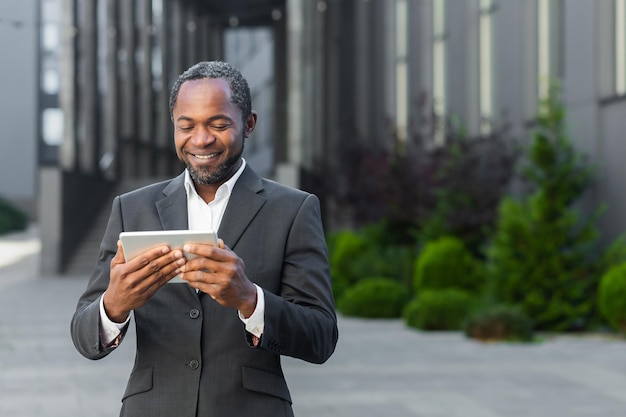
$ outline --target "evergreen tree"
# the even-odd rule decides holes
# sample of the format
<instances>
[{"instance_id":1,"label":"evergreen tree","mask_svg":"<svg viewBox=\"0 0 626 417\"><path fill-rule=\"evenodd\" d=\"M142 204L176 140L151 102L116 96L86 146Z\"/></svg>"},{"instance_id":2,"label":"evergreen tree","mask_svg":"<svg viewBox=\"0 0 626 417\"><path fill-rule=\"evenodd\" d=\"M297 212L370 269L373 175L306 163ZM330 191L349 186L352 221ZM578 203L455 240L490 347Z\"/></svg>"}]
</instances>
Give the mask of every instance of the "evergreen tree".
<instances>
[{"instance_id":1,"label":"evergreen tree","mask_svg":"<svg viewBox=\"0 0 626 417\"><path fill-rule=\"evenodd\" d=\"M509 304L519 305L534 321L538 329L549 330L571 330L584 327L595 313L595 294L598 277L598 261L595 248L599 236L595 224L599 210L593 215L583 219L572 206L590 184L593 172L582 156L575 150L564 129L565 112L556 87L552 87L548 100L542 100L532 143L527 153L527 163L522 172L524 178L529 181L530 192L519 199L505 198L500 205L497 231L488 252L492 282L495 297Z\"/></svg>"}]
</instances>

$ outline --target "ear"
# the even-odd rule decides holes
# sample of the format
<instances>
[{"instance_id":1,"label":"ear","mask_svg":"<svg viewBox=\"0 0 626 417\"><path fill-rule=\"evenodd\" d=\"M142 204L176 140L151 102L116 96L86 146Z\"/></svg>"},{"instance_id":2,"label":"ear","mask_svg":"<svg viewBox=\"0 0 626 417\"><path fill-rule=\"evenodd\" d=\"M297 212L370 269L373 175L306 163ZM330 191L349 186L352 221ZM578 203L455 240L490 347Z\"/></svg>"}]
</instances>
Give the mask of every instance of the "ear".
<instances>
[{"instance_id":1,"label":"ear","mask_svg":"<svg viewBox=\"0 0 626 417\"><path fill-rule=\"evenodd\" d=\"M244 137L246 138L250 136L255 128L257 120L257 113L253 111L252 111L250 115L248 117L245 122Z\"/></svg>"}]
</instances>

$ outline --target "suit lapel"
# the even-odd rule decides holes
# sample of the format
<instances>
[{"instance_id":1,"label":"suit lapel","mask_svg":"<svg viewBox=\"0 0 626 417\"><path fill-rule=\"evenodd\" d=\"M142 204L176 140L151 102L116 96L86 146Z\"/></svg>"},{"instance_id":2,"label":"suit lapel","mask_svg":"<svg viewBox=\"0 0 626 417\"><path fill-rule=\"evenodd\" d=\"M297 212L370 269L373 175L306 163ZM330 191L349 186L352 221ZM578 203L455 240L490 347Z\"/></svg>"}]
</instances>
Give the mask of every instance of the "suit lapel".
<instances>
[{"instance_id":1,"label":"suit lapel","mask_svg":"<svg viewBox=\"0 0 626 417\"><path fill-rule=\"evenodd\" d=\"M247 166L241 176L236 183L225 211L217 236L224 240L225 244L233 249L237 242L257 213L265 203L266 199L258 194L263 189L263 185L259 176Z\"/></svg>"},{"instance_id":2,"label":"suit lapel","mask_svg":"<svg viewBox=\"0 0 626 417\"><path fill-rule=\"evenodd\" d=\"M184 172L173 180L162 190L165 197L155 203L161 224L163 230L188 230L188 224L187 199L184 183ZM179 284L170 284L175 286L173 289L179 290L184 288L184 293L188 301L194 303L194 305L199 305L199 294L191 286Z\"/></svg>"},{"instance_id":3,"label":"suit lapel","mask_svg":"<svg viewBox=\"0 0 626 417\"><path fill-rule=\"evenodd\" d=\"M184 230L188 229L187 199L184 184L184 173L172 180L163 191L166 197L156 202L156 206L162 226L162 230Z\"/></svg>"},{"instance_id":4,"label":"suit lapel","mask_svg":"<svg viewBox=\"0 0 626 417\"><path fill-rule=\"evenodd\" d=\"M246 167L234 187L223 217L218 233L218 237L222 238L228 247L233 248L256 214L267 200L258 193L263 190L263 185L259 176L251 168ZM166 197L156 202L156 206L163 230L184 230L188 229L187 199L184 184L184 172L172 180L163 191Z\"/></svg>"}]
</instances>

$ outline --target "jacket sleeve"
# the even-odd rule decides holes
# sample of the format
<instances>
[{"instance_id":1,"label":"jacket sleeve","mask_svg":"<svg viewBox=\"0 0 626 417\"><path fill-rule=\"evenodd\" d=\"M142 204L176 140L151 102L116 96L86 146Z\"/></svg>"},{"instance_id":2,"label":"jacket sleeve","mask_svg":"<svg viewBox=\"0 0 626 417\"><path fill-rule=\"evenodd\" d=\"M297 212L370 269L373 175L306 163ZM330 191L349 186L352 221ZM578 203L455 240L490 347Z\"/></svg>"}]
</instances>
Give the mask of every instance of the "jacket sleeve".
<instances>
[{"instance_id":1,"label":"jacket sleeve","mask_svg":"<svg viewBox=\"0 0 626 417\"><path fill-rule=\"evenodd\" d=\"M265 329L260 343L262 347L280 354L299 358L312 363L324 363L334 351L338 338L337 321L331 284L326 243L321 220L319 201L316 196L311 194L304 199L293 221L286 243L281 281L280 295L265 291Z\"/></svg>"},{"instance_id":2,"label":"jacket sleeve","mask_svg":"<svg viewBox=\"0 0 626 417\"><path fill-rule=\"evenodd\" d=\"M103 347L100 338L100 325L99 302L100 298L109 285L110 263L117 250L117 240L122 227L120 199L116 197L113 202L112 208L105 234L100 247L97 262L86 289L79 299L70 327L72 340L79 353L90 359L99 359L109 354L116 347Z\"/></svg>"}]
</instances>

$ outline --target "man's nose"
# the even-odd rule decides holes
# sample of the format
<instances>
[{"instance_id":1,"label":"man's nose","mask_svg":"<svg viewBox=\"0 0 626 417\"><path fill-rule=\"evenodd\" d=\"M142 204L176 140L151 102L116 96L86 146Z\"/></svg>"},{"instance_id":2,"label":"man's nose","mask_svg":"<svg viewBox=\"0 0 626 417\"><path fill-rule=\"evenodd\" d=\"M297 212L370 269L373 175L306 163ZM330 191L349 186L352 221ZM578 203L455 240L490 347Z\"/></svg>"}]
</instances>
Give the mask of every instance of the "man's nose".
<instances>
[{"instance_id":1,"label":"man's nose","mask_svg":"<svg viewBox=\"0 0 626 417\"><path fill-rule=\"evenodd\" d=\"M214 135L208 129L202 128L195 133L192 139L194 146L206 146L212 144L216 140Z\"/></svg>"}]
</instances>

